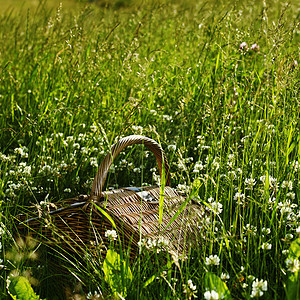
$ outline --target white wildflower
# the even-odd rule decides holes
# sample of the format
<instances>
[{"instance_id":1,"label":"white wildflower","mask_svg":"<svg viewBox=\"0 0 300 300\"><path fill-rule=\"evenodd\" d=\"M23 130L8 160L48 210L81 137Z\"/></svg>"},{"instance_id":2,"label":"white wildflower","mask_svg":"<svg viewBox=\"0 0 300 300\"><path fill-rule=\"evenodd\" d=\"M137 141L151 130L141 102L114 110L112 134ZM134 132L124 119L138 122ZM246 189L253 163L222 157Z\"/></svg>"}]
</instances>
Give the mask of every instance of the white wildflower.
<instances>
[{"instance_id":1,"label":"white wildflower","mask_svg":"<svg viewBox=\"0 0 300 300\"><path fill-rule=\"evenodd\" d=\"M295 198L295 193L293 192L288 192L286 195L287 198L291 198L293 201Z\"/></svg>"},{"instance_id":2,"label":"white wildflower","mask_svg":"<svg viewBox=\"0 0 300 300\"><path fill-rule=\"evenodd\" d=\"M283 203L284 202L279 202L278 205L279 211L280 209L281 214L285 214L285 213L289 214L292 213L293 209L293 207L294 209L296 204L290 203L292 202L288 199Z\"/></svg>"},{"instance_id":3,"label":"white wildflower","mask_svg":"<svg viewBox=\"0 0 300 300\"><path fill-rule=\"evenodd\" d=\"M256 183L256 180L252 178L252 176L249 178L245 179L245 186L247 187L244 187L248 190L252 190Z\"/></svg>"},{"instance_id":4,"label":"white wildflower","mask_svg":"<svg viewBox=\"0 0 300 300\"><path fill-rule=\"evenodd\" d=\"M197 289L196 285L193 284L192 280L188 280L187 284L183 284L184 291L183 291L189 298L190 300L191 298L192 297L197 298L197 294L196 296L197 290L195 289Z\"/></svg>"},{"instance_id":5,"label":"white wildflower","mask_svg":"<svg viewBox=\"0 0 300 300\"><path fill-rule=\"evenodd\" d=\"M113 241L117 239L117 232L114 230L107 230L105 233L105 237L106 237L111 241Z\"/></svg>"},{"instance_id":6,"label":"white wildflower","mask_svg":"<svg viewBox=\"0 0 300 300\"><path fill-rule=\"evenodd\" d=\"M206 291L204 294L204 298L207 300L216 300L220 299L219 295L216 291L212 290L213 291Z\"/></svg>"},{"instance_id":7,"label":"white wildflower","mask_svg":"<svg viewBox=\"0 0 300 300\"><path fill-rule=\"evenodd\" d=\"M229 279L230 279L230 275L227 273L222 273L221 275L221 279L225 281Z\"/></svg>"},{"instance_id":8,"label":"white wildflower","mask_svg":"<svg viewBox=\"0 0 300 300\"><path fill-rule=\"evenodd\" d=\"M269 235L271 231L270 228L267 228L263 227L262 230L262 234L268 235L268 233Z\"/></svg>"},{"instance_id":9,"label":"white wildflower","mask_svg":"<svg viewBox=\"0 0 300 300\"><path fill-rule=\"evenodd\" d=\"M255 44L252 45L250 49L253 51L258 52L260 47L259 46L259 45L255 43Z\"/></svg>"},{"instance_id":10,"label":"white wildflower","mask_svg":"<svg viewBox=\"0 0 300 300\"><path fill-rule=\"evenodd\" d=\"M299 169L299 162L298 161L294 161L292 165L293 168L295 173L297 173Z\"/></svg>"},{"instance_id":11,"label":"white wildflower","mask_svg":"<svg viewBox=\"0 0 300 300\"><path fill-rule=\"evenodd\" d=\"M243 203L245 199L245 194L237 192L234 197L234 200L237 201L238 204L243 204Z\"/></svg>"},{"instance_id":12,"label":"white wildflower","mask_svg":"<svg viewBox=\"0 0 300 300\"><path fill-rule=\"evenodd\" d=\"M294 189L293 188L293 182L291 181L283 181L281 186L284 190L284 188L288 188L290 190Z\"/></svg>"},{"instance_id":13,"label":"white wildflower","mask_svg":"<svg viewBox=\"0 0 300 300\"><path fill-rule=\"evenodd\" d=\"M260 280L260 282L256 277L256 279L252 284L252 291L250 297L252 298L256 297L260 297L262 296L264 291L267 291L267 281Z\"/></svg>"},{"instance_id":14,"label":"white wildflower","mask_svg":"<svg viewBox=\"0 0 300 300\"><path fill-rule=\"evenodd\" d=\"M175 151L176 149L176 145L168 145L167 149L170 151Z\"/></svg>"},{"instance_id":15,"label":"white wildflower","mask_svg":"<svg viewBox=\"0 0 300 300\"><path fill-rule=\"evenodd\" d=\"M97 169L98 165L97 158L95 157L91 157L90 160L90 164L92 167L96 167Z\"/></svg>"},{"instance_id":16,"label":"white wildflower","mask_svg":"<svg viewBox=\"0 0 300 300\"><path fill-rule=\"evenodd\" d=\"M188 188L190 187L184 184L178 184L177 189L179 191L184 193L188 193L190 188Z\"/></svg>"},{"instance_id":17,"label":"white wildflower","mask_svg":"<svg viewBox=\"0 0 300 300\"><path fill-rule=\"evenodd\" d=\"M156 250L157 253L161 253L159 252L164 248L168 247L169 243L169 240L161 236L157 239L148 238L147 240L145 239L143 239L137 243L140 248L143 247L144 247L149 250Z\"/></svg>"},{"instance_id":18,"label":"white wildflower","mask_svg":"<svg viewBox=\"0 0 300 300\"><path fill-rule=\"evenodd\" d=\"M205 168L205 167L201 161L197 161L199 162L196 162L194 166L193 173L198 173Z\"/></svg>"},{"instance_id":19,"label":"white wildflower","mask_svg":"<svg viewBox=\"0 0 300 300\"><path fill-rule=\"evenodd\" d=\"M220 165L219 160L220 162L220 158L218 157L214 158L214 159L212 163L212 168L216 171L219 169Z\"/></svg>"},{"instance_id":20,"label":"white wildflower","mask_svg":"<svg viewBox=\"0 0 300 300\"><path fill-rule=\"evenodd\" d=\"M222 204L218 202L215 201L211 203L211 210L215 212L217 214L223 213L222 212Z\"/></svg>"},{"instance_id":21,"label":"white wildflower","mask_svg":"<svg viewBox=\"0 0 300 300\"><path fill-rule=\"evenodd\" d=\"M23 158L28 158L28 152L27 154L28 149L25 147L19 147L21 148L16 148L14 149L14 153L18 154Z\"/></svg>"},{"instance_id":22,"label":"white wildflower","mask_svg":"<svg viewBox=\"0 0 300 300\"><path fill-rule=\"evenodd\" d=\"M247 50L248 48L248 46L246 42L242 42L239 46L239 49L242 50Z\"/></svg>"},{"instance_id":23,"label":"white wildflower","mask_svg":"<svg viewBox=\"0 0 300 300\"><path fill-rule=\"evenodd\" d=\"M270 250L272 248L272 244L265 242L267 243L263 243L261 247L263 250Z\"/></svg>"},{"instance_id":24,"label":"white wildflower","mask_svg":"<svg viewBox=\"0 0 300 300\"><path fill-rule=\"evenodd\" d=\"M287 259L286 260L286 264L287 270L293 273L295 273L299 271L300 267L300 263L298 259L296 258L289 258Z\"/></svg>"},{"instance_id":25,"label":"white wildflower","mask_svg":"<svg viewBox=\"0 0 300 300\"><path fill-rule=\"evenodd\" d=\"M210 265L219 265L220 263L220 258L216 255L210 255L210 256L205 258L205 264L209 266Z\"/></svg>"}]
</instances>

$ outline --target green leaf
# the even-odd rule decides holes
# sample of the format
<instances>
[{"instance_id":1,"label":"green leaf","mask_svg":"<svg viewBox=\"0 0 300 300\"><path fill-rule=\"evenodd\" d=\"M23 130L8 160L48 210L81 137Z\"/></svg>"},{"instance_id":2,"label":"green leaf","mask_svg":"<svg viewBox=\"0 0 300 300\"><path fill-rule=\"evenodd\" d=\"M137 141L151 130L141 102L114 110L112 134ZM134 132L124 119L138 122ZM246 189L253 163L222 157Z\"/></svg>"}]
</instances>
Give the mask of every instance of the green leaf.
<instances>
[{"instance_id":1,"label":"green leaf","mask_svg":"<svg viewBox=\"0 0 300 300\"><path fill-rule=\"evenodd\" d=\"M230 292L225 282L222 281L221 278L210 272L207 272L204 279L205 287L208 291L215 290L219 295L220 299L226 299L224 300L232 299ZM222 294L225 297L223 298L221 297Z\"/></svg>"},{"instance_id":2,"label":"green leaf","mask_svg":"<svg viewBox=\"0 0 300 300\"><path fill-rule=\"evenodd\" d=\"M197 193L197 191L192 191L190 195L187 197L186 198L183 203L182 203L177 211L166 226L162 232L165 232L168 228L177 218L183 210L184 210L188 203Z\"/></svg>"},{"instance_id":3,"label":"green leaf","mask_svg":"<svg viewBox=\"0 0 300 300\"><path fill-rule=\"evenodd\" d=\"M36 295L29 282L28 279L22 276L18 276L16 277L11 277L10 282L8 288L8 292L11 297L15 300L36 300L41 299Z\"/></svg>"},{"instance_id":4,"label":"green leaf","mask_svg":"<svg viewBox=\"0 0 300 300\"><path fill-rule=\"evenodd\" d=\"M110 249L107 252L106 257L103 264L103 271L105 275L105 280L111 288L114 295L119 294L125 298L127 294L127 286L132 282L133 276L129 266L128 261L122 261L121 263L120 255L116 252Z\"/></svg>"},{"instance_id":5,"label":"green leaf","mask_svg":"<svg viewBox=\"0 0 300 300\"><path fill-rule=\"evenodd\" d=\"M300 274L299 270L293 274L291 271L288 277L286 288L286 292L287 300L289 300L300 299L300 278L299 274ZM300 260L300 238L299 238L292 242L289 250L289 254L287 259L293 260L296 259Z\"/></svg>"},{"instance_id":6,"label":"green leaf","mask_svg":"<svg viewBox=\"0 0 300 300\"><path fill-rule=\"evenodd\" d=\"M156 277L155 275L152 275L145 283L143 286L144 289L146 287L154 281Z\"/></svg>"},{"instance_id":7,"label":"green leaf","mask_svg":"<svg viewBox=\"0 0 300 300\"><path fill-rule=\"evenodd\" d=\"M109 214L104 210L100 207L94 203L92 201L92 203L97 209L98 210L110 221L115 230L117 230L117 228L113 220Z\"/></svg>"},{"instance_id":8,"label":"green leaf","mask_svg":"<svg viewBox=\"0 0 300 300\"><path fill-rule=\"evenodd\" d=\"M292 258L298 258L299 260L300 256L300 238L299 238L295 240L291 243L291 245L289 251L289 256L287 257Z\"/></svg>"}]
</instances>

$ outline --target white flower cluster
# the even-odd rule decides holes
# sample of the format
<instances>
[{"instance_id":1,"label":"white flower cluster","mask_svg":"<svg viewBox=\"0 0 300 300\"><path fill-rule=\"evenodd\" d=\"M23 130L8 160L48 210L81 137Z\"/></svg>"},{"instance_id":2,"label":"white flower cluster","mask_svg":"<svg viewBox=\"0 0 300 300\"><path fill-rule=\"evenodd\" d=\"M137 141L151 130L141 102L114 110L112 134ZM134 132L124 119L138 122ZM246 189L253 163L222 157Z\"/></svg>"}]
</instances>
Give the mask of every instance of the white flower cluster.
<instances>
[{"instance_id":1,"label":"white flower cluster","mask_svg":"<svg viewBox=\"0 0 300 300\"><path fill-rule=\"evenodd\" d=\"M266 235L270 234L271 232L270 228L263 227L261 231L263 236Z\"/></svg>"},{"instance_id":2,"label":"white flower cluster","mask_svg":"<svg viewBox=\"0 0 300 300\"><path fill-rule=\"evenodd\" d=\"M227 273L222 273L221 275L221 279L225 281L229 279L230 279L230 275Z\"/></svg>"},{"instance_id":3,"label":"white flower cluster","mask_svg":"<svg viewBox=\"0 0 300 300\"><path fill-rule=\"evenodd\" d=\"M211 196L208 200L208 201L210 204L211 208L208 209L211 210L217 214L223 213L222 212L223 209L222 206L223 208L222 204L216 201L212 201L214 200Z\"/></svg>"},{"instance_id":4,"label":"white flower cluster","mask_svg":"<svg viewBox=\"0 0 300 300\"><path fill-rule=\"evenodd\" d=\"M205 264L209 266L210 265L219 265L220 263L220 258L216 255L210 255L210 256L205 258Z\"/></svg>"},{"instance_id":5,"label":"white flower cluster","mask_svg":"<svg viewBox=\"0 0 300 300\"><path fill-rule=\"evenodd\" d=\"M178 184L176 189L180 192L187 194L189 192L190 188L188 185L184 184Z\"/></svg>"},{"instance_id":6,"label":"white flower cluster","mask_svg":"<svg viewBox=\"0 0 300 300\"><path fill-rule=\"evenodd\" d=\"M24 146L25 147L16 148L14 149L14 153L18 154L23 158L28 158L28 148Z\"/></svg>"},{"instance_id":7,"label":"white flower cluster","mask_svg":"<svg viewBox=\"0 0 300 300\"><path fill-rule=\"evenodd\" d=\"M237 201L238 204L243 204L245 199L245 194L238 192L234 195L234 200Z\"/></svg>"},{"instance_id":8,"label":"white flower cluster","mask_svg":"<svg viewBox=\"0 0 300 300\"><path fill-rule=\"evenodd\" d=\"M264 250L270 250L272 248L272 244L266 242L264 243L263 243L261 247L263 251Z\"/></svg>"},{"instance_id":9,"label":"white flower cluster","mask_svg":"<svg viewBox=\"0 0 300 300\"><path fill-rule=\"evenodd\" d=\"M272 177L273 176L269 175L269 188L271 189L278 190L279 186L279 183L278 183L276 178ZM260 179L265 186L266 180L266 176L264 175L260 177Z\"/></svg>"},{"instance_id":10,"label":"white flower cluster","mask_svg":"<svg viewBox=\"0 0 300 300\"><path fill-rule=\"evenodd\" d=\"M111 241L113 241L117 239L117 232L114 230L107 230L105 233L105 237L106 237Z\"/></svg>"},{"instance_id":11,"label":"white flower cluster","mask_svg":"<svg viewBox=\"0 0 300 300\"><path fill-rule=\"evenodd\" d=\"M97 169L98 166L97 157L91 157L90 160L90 164L92 167L96 167Z\"/></svg>"},{"instance_id":12,"label":"white flower cluster","mask_svg":"<svg viewBox=\"0 0 300 300\"><path fill-rule=\"evenodd\" d=\"M194 166L193 173L198 173L204 169L205 167L205 165L203 165L202 161L197 161Z\"/></svg>"},{"instance_id":13,"label":"white flower cluster","mask_svg":"<svg viewBox=\"0 0 300 300\"><path fill-rule=\"evenodd\" d=\"M22 188L22 184L20 183L15 183L11 181L8 181L7 188L5 192L6 196L7 197L12 198L16 197L16 192L20 190Z\"/></svg>"},{"instance_id":14,"label":"white flower cluster","mask_svg":"<svg viewBox=\"0 0 300 300\"><path fill-rule=\"evenodd\" d=\"M223 299L224 297L223 295L219 296L219 294L214 290L210 291L206 291L204 294L204 299L209 300L214 300Z\"/></svg>"},{"instance_id":15,"label":"white flower cluster","mask_svg":"<svg viewBox=\"0 0 300 300\"><path fill-rule=\"evenodd\" d=\"M192 280L188 280L187 284L183 284L184 291L183 291L189 298L190 300L191 298L192 297L197 298L196 292L197 294L197 289L196 285L193 284Z\"/></svg>"},{"instance_id":16,"label":"white flower cluster","mask_svg":"<svg viewBox=\"0 0 300 300\"><path fill-rule=\"evenodd\" d=\"M293 203L288 199L283 203L284 202L279 202L278 205L279 211L280 209L281 214L286 214L284 213L290 214L292 213L294 208L297 208L297 204Z\"/></svg>"},{"instance_id":17,"label":"white flower cluster","mask_svg":"<svg viewBox=\"0 0 300 300\"><path fill-rule=\"evenodd\" d=\"M251 298L260 297L262 296L264 291L267 291L267 281L261 280L259 281L257 278L253 281L252 286L252 291L250 296Z\"/></svg>"},{"instance_id":18,"label":"white flower cluster","mask_svg":"<svg viewBox=\"0 0 300 300\"><path fill-rule=\"evenodd\" d=\"M86 295L87 299L94 299L92 300L99 299L103 299L103 297L102 293L100 293L96 291L92 292L91 291Z\"/></svg>"},{"instance_id":19,"label":"white flower cluster","mask_svg":"<svg viewBox=\"0 0 300 300\"><path fill-rule=\"evenodd\" d=\"M289 258L287 259L286 260L286 264L287 270L293 273L295 273L299 271L300 267L300 263L298 259L296 258Z\"/></svg>"},{"instance_id":20,"label":"white flower cluster","mask_svg":"<svg viewBox=\"0 0 300 300\"><path fill-rule=\"evenodd\" d=\"M256 183L256 180L252 178L252 175L250 178L246 178L245 181L245 189L248 190L252 190Z\"/></svg>"},{"instance_id":21,"label":"white flower cluster","mask_svg":"<svg viewBox=\"0 0 300 300\"><path fill-rule=\"evenodd\" d=\"M290 190L294 189L293 188L293 182L291 181L283 181L281 186L283 189L288 188Z\"/></svg>"},{"instance_id":22,"label":"white flower cluster","mask_svg":"<svg viewBox=\"0 0 300 300\"><path fill-rule=\"evenodd\" d=\"M227 164L228 168L232 169L234 167L235 161L235 156L234 154L230 154L229 153L228 158Z\"/></svg>"},{"instance_id":23,"label":"white flower cluster","mask_svg":"<svg viewBox=\"0 0 300 300\"><path fill-rule=\"evenodd\" d=\"M247 225L243 228L248 232L246 233L252 233L250 234L256 235L257 233L257 227L253 225L249 224L245 224Z\"/></svg>"},{"instance_id":24,"label":"white flower cluster","mask_svg":"<svg viewBox=\"0 0 300 300\"><path fill-rule=\"evenodd\" d=\"M300 167L299 166L299 162L298 161L294 161L292 164L293 168L294 168L294 172L297 173Z\"/></svg>"},{"instance_id":25,"label":"white flower cluster","mask_svg":"<svg viewBox=\"0 0 300 300\"><path fill-rule=\"evenodd\" d=\"M180 170L187 170L187 164L189 164L193 161L193 157L185 157L187 158L180 157L178 160L178 161L177 165Z\"/></svg>"},{"instance_id":26,"label":"white flower cluster","mask_svg":"<svg viewBox=\"0 0 300 300\"><path fill-rule=\"evenodd\" d=\"M149 250L156 250L157 254L158 253L160 252L162 248L167 247L169 244L169 240L165 238L160 236L158 239L153 239L149 238L146 240L147 239L143 239L137 243L139 247L144 247Z\"/></svg>"},{"instance_id":27,"label":"white flower cluster","mask_svg":"<svg viewBox=\"0 0 300 300\"><path fill-rule=\"evenodd\" d=\"M172 145L168 145L167 149L170 151L176 151L176 145L170 144Z\"/></svg>"}]
</instances>

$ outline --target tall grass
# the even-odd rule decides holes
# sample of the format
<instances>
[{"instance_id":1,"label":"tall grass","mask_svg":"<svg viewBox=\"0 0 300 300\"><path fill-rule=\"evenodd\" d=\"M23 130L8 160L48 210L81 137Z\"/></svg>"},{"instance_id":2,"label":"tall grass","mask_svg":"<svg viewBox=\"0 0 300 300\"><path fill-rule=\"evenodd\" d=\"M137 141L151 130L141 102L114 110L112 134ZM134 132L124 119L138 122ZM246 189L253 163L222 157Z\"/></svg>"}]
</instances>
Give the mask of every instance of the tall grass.
<instances>
[{"instance_id":1,"label":"tall grass","mask_svg":"<svg viewBox=\"0 0 300 300\"><path fill-rule=\"evenodd\" d=\"M194 293L201 299L212 295L207 274L214 274L224 279L233 299L247 299L255 295L255 279L267 281L267 290L261 290L263 299L283 299L286 295L285 286L291 274L297 275L286 262L290 245L299 235L299 164L300 158L299 133L299 4L294 0L288 4L275 1L212 1L132 2L128 5L111 5L78 4L72 9L65 9L64 5L51 9L42 4L32 9L2 13L0 17L0 164L1 230L1 299L7 295L6 281L11 271L18 269L30 279L37 293L48 299L55 298L50 287L57 281L39 270L48 264L31 264L22 243L13 240L13 216L23 211L27 205L32 204L39 208L80 193L88 194L98 165L114 141L128 134L142 134L160 140L171 163L172 186L184 192L198 191L193 200L205 205L210 217L207 223L209 227L198 249L192 249L186 259L178 262L169 254L145 253L129 265L133 275L126 289L127 298L155 299L192 298ZM154 158L139 146L120 154L114 165L106 188L157 183L158 177ZM103 257L86 252L86 261L77 263L63 253L56 253L57 258L73 264L73 282L83 280L82 296L95 291L107 297L113 291L103 272ZM112 249L126 256L125 251L112 244ZM30 243L26 247L36 249L38 245ZM219 286L215 278L215 290Z\"/></svg>"}]
</instances>

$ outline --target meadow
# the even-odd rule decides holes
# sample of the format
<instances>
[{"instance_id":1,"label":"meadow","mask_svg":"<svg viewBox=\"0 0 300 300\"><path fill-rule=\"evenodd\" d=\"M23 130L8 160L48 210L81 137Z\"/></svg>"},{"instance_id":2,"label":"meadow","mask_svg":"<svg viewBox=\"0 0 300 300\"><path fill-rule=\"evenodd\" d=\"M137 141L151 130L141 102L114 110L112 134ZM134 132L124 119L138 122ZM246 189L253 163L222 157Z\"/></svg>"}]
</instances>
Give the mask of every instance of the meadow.
<instances>
[{"instance_id":1,"label":"meadow","mask_svg":"<svg viewBox=\"0 0 300 300\"><path fill-rule=\"evenodd\" d=\"M18 299L64 299L59 279L47 263L47 252L40 243L28 239L23 241L15 237L15 217L33 205L38 209L45 209L60 200L81 194L89 194L98 166L114 142L127 135L142 134L160 142L170 163L172 186L207 210L205 237L181 260L147 243L141 250L143 254L116 270L113 278L106 272L113 272L101 257L86 251L83 263L56 252L58 265L69 263L70 274L62 275L69 279L71 299L252 299L300 299L300 97L300 30L299 26L300 6L297 0L287 2L246 0L240 1L133 1L90 2L74 1L74 5L43 1L19 7L7 6L0 11L0 270L0 299L9 299L9 294ZM159 176L154 156L139 145L121 153L112 167L106 189L159 184ZM120 254L126 261L126 252L115 245L113 232L111 236L110 253L117 261Z\"/></svg>"}]
</instances>

